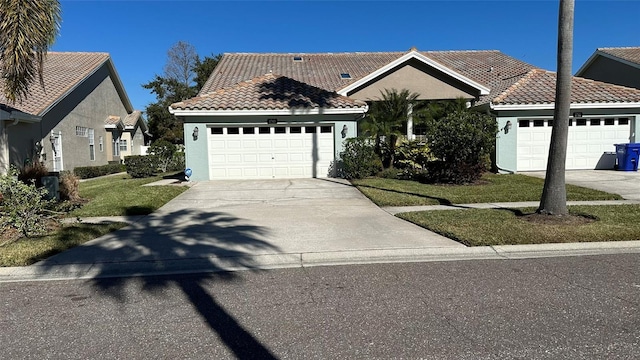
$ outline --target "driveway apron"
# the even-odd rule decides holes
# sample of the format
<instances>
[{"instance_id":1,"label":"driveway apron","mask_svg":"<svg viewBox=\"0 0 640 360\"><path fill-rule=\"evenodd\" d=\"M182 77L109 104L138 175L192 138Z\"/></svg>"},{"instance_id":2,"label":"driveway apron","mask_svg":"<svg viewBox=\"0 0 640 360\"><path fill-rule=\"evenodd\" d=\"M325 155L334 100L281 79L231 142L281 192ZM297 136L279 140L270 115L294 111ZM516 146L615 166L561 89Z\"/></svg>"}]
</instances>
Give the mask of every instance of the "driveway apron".
<instances>
[{"instance_id":1,"label":"driveway apron","mask_svg":"<svg viewBox=\"0 0 640 360\"><path fill-rule=\"evenodd\" d=\"M459 247L463 245L390 215L376 206L346 181L337 179L296 179L292 180L273 180L213 181L199 182L154 213L137 223L45 260L39 265L80 264L122 262L164 261L224 257L239 259L265 255L274 255L383 249L398 249Z\"/></svg>"}]
</instances>

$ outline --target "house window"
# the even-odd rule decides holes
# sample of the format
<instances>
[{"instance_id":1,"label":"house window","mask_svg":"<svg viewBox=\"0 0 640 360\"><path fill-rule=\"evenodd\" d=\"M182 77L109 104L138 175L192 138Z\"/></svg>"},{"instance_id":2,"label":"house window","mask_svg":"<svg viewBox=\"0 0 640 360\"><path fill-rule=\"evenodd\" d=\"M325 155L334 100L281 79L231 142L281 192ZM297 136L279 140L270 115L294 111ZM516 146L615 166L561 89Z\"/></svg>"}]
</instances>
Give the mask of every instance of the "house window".
<instances>
[{"instance_id":1,"label":"house window","mask_svg":"<svg viewBox=\"0 0 640 360\"><path fill-rule=\"evenodd\" d=\"M243 128L243 134L255 134L255 128L253 127L247 127Z\"/></svg>"},{"instance_id":2,"label":"house window","mask_svg":"<svg viewBox=\"0 0 640 360\"><path fill-rule=\"evenodd\" d=\"M240 134L240 128L227 128L227 134L234 135Z\"/></svg>"},{"instance_id":3,"label":"house window","mask_svg":"<svg viewBox=\"0 0 640 360\"><path fill-rule=\"evenodd\" d=\"M341 79L350 79L352 78L350 74L348 73L341 73L340 75Z\"/></svg>"},{"instance_id":4,"label":"house window","mask_svg":"<svg viewBox=\"0 0 640 360\"><path fill-rule=\"evenodd\" d=\"M286 128L284 127L275 127L274 129L274 133L277 134L285 134L286 132Z\"/></svg>"},{"instance_id":5,"label":"house window","mask_svg":"<svg viewBox=\"0 0 640 360\"><path fill-rule=\"evenodd\" d=\"M214 135L222 135L223 133L223 128L211 128L211 134Z\"/></svg>"},{"instance_id":6,"label":"house window","mask_svg":"<svg viewBox=\"0 0 640 360\"><path fill-rule=\"evenodd\" d=\"M290 127L290 132L291 134L296 133L301 133L301 129L303 128L299 127Z\"/></svg>"},{"instance_id":7,"label":"house window","mask_svg":"<svg viewBox=\"0 0 640 360\"><path fill-rule=\"evenodd\" d=\"M533 126L536 127L543 127L544 125L544 120L534 120L533 122Z\"/></svg>"},{"instance_id":8,"label":"house window","mask_svg":"<svg viewBox=\"0 0 640 360\"><path fill-rule=\"evenodd\" d=\"M119 145L120 151L127 151L127 141L126 139L122 139L119 141Z\"/></svg>"},{"instance_id":9,"label":"house window","mask_svg":"<svg viewBox=\"0 0 640 360\"><path fill-rule=\"evenodd\" d=\"M269 127L259 127L259 134L270 134L271 132L271 128Z\"/></svg>"},{"instance_id":10,"label":"house window","mask_svg":"<svg viewBox=\"0 0 640 360\"><path fill-rule=\"evenodd\" d=\"M332 127L330 126L322 126L321 129L321 133L331 133L332 131Z\"/></svg>"},{"instance_id":11,"label":"house window","mask_svg":"<svg viewBox=\"0 0 640 360\"><path fill-rule=\"evenodd\" d=\"M89 149L90 160L93 161L95 161L95 150L94 133L94 129L88 129Z\"/></svg>"},{"instance_id":12,"label":"house window","mask_svg":"<svg viewBox=\"0 0 640 360\"><path fill-rule=\"evenodd\" d=\"M629 119L627 118L619 118L618 124L621 125L628 125L629 123Z\"/></svg>"},{"instance_id":13,"label":"house window","mask_svg":"<svg viewBox=\"0 0 640 360\"><path fill-rule=\"evenodd\" d=\"M612 126L616 123L615 122L613 118L608 118L604 120L604 125L607 126Z\"/></svg>"},{"instance_id":14,"label":"house window","mask_svg":"<svg viewBox=\"0 0 640 360\"><path fill-rule=\"evenodd\" d=\"M530 125L530 121L528 120L519 120L518 125L518 127L529 127Z\"/></svg>"},{"instance_id":15,"label":"house window","mask_svg":"<svg viewBox=\"0 0 640 360\"><path fill-rule=\"evenodd\" d=\"M585 119L577 119L576 121L576 125L579 126L586 126L587 122L587 120Z\"/></svg>"},{"instance_id":16,"label":"house window","mask_svg":"<svg viewBox=\"0 0 640 360\"><path fill-rule=\"evenodd\" d=\"M99 151L102 152L104 151L104 146L103 137L101 136L99 136Z\"/></svg>"},{"instance_id":17,"label":"house window","mask_svg":"<svg viewBox=\"0 0 640 360\"><path fill-rule=\"evenodd\" d=\"M86 127L80 126L76 126L76 136L84 137L88 137L88 128Z\"/></svg>"},{"instance_id":18,"label":"house window","mask_svg":"<svg viewBox=\"0 0 640 360\"><path fill-rule=\"evenodd\" d=\"M590 126L599 126L601 124L601 120L599 119L591 119L590 122Z\"/></svg>"}]
</instances>

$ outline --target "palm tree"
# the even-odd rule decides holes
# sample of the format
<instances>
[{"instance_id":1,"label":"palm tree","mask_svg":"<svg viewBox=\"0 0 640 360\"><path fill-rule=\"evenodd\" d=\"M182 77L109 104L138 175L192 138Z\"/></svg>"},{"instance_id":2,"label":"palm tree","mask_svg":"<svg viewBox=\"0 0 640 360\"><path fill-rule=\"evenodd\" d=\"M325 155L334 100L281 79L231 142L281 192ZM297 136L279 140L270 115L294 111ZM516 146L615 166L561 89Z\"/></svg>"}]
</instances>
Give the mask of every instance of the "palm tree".
<instances>
[{"instance_id":1,"label":"palm tree","mask_svg":"<svg viewBox=\"0 0 640 360\"><path fill-rule=\"evenodd\" d=\"M574 0L560 0L558 27L558 45L557 62L558 66L556 86L554 120L552 131L546 176L538 213L552 215L564 215L568 214L566 202L566 191L565 174L568 131L568 124L570 112L571 94L573 38L574 8Z\"/></svg>"},{"instance_id":2,"label":"palm tree","mask_svg":"<svg viewBox=\"0 0 640 360\"><path fill-rule=\"evenodd\" d=\"M42 71L44 59L49 48L54 42L59 29L61 18L61 8L58 0L43 0L39 1L27 0L0 0L0 74L4 81L3 91L6 98L15 103L16 100L21 101L28 96L30 86L37 76L42 87L44 86Z\"/></svg>"},{"instance_id":3,"label":"palm tree","mask_svg":"<svg viewBox=\"0 0 640 360\"><path fill-rule=\"evenodd\" d=\"M402 134L402 127L408 120L414 103L415 104L419 94L413 93L405 89L399 91L395 89L385 89L381 94L381 98L373 102L369 113L362 127L366 135L373 136L376 140L376 148L379 154L381 154L380 146L383 138L389 153L388 166L392 167L395 160L396 144L398 139Z\"/></svg>"}]
</instances>

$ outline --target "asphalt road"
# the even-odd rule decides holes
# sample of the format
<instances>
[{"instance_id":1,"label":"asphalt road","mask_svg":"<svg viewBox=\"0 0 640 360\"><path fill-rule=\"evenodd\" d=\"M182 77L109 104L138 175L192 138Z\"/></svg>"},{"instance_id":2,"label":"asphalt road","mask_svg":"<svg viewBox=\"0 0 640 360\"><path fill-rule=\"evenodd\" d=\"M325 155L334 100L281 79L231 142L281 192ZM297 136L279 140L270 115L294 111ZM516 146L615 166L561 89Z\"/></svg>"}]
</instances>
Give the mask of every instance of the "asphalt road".
<instances>
[{"instance_id":1,"label":"asphalt road","mask_svg":"<svg viewBox=\"0 0 640 360\"><path fill-rule=\"evenodd\" d=\"M494 260L321 267L185 276L98 279L94 280L0 283L0 359L119 359L178 358L204 359L239 358L249 359L272 358L292 359L325 358L329 359L364 358L481 359L506 358L546 359L640 359L640 254L516 260Z\"/></svg>"}]
</instances>

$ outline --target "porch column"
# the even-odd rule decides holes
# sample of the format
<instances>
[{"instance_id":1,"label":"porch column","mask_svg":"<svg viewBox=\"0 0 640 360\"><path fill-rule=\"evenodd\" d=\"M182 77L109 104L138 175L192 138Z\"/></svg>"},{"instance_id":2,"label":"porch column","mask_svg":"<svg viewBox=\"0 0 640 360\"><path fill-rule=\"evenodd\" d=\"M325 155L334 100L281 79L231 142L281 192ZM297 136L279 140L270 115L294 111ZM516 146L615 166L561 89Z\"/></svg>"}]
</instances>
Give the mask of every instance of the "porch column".
<instances>
[{"instance_id":1,"label":"porch column","mask_svg":"<svg viewBox=\"0 0 640 360\"><path fill-rule=\"evenodd\" d=\"M413 127L413 119L412 115L413 105L409 103L408 107L407 116L407 139L410 141L414 140Z\"/></svg>"}]
</instances>

